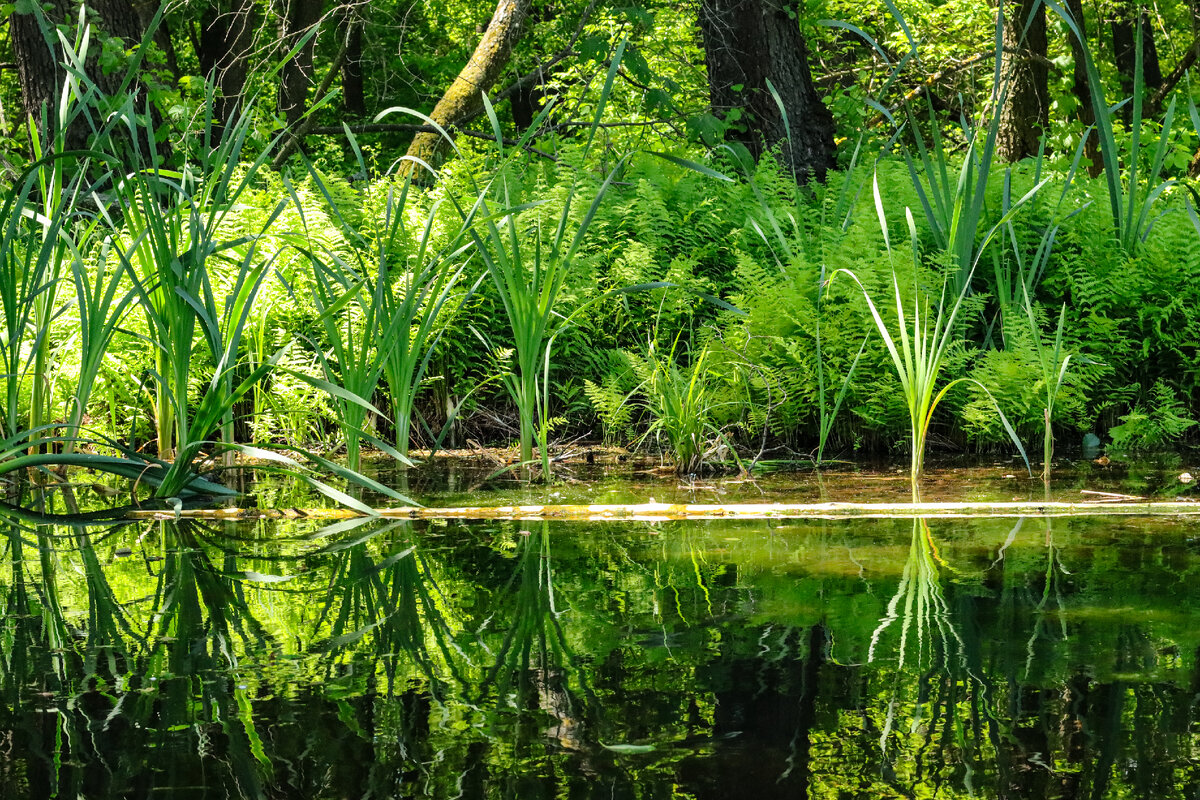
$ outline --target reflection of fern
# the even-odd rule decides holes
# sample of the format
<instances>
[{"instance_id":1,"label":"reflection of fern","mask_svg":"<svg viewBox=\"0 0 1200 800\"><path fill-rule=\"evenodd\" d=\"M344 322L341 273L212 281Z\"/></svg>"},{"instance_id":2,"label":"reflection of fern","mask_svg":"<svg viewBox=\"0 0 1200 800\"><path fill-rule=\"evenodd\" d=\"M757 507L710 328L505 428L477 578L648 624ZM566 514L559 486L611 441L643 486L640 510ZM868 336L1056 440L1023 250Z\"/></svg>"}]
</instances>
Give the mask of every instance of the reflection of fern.
<instances>
[{"instance_id":1,"label":"reflection of fern","mask_svg":"<svg viewBox=\"0 0 1200 800\"><path fill-rule=\"evenodd\" d=\"M1120 417L1122 424L1111 428L1109 433L1113 440L1113 447L1119 450L1146 449L1168 444L1180 438L1187 429L1198 423L1185 415L1187 410L1171 388L1160 380L1155 383L1150 392L1150 403L1148 407L1140 403L1129 413Z\"/></svg>"}]
</instances>

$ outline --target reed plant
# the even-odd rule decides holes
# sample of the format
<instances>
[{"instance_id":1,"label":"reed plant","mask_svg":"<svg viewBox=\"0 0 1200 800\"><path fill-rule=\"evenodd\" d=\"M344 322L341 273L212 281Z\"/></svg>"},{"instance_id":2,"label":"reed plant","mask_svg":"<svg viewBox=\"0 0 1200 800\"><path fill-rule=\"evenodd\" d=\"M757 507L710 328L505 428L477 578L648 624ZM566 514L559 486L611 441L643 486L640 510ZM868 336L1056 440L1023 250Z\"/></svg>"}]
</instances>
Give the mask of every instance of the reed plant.
<instances>
[{"instance_id":1,"label":"reed plant","mask_svg":"<svg viewBox=\"0 0 1200 800\"><path fill-rule=\"evenodd\" d=\"M3 204L0 208L0 292L3 332L0 338L0 358L4 375L4 413L0 421L0 434L9 439L25 431L42 431L42 413L22 404L22 389L31 377L35 385L47 381L42 355L47 351L51 320L43 317L48 300L56 291L60 234L69 224L66 206L61 206L49 216L39 215L36 210L36 187L43 167L40 160L25 171L4 194Z\"/></svg>"},{"instance_id":2,"label":"reed plant","mask_svg":"<svg viewBox=\"0 0 1200 800\"><path fill-rule=\"evenodd\" d=\"M1048 484L1050 478L1053 453L1053 438L1052 423L1056 401L1064 385L1072 357L1071 353L1064 351L1064 332L1067 308L1065 302L1061 306L1052 344L1048 345L1042 341L1041 330L1036 317L1032 300L1028 290L1024 289L1023 304L1039 375L1038 384L1043 394L1043 429L1042 478Z\"/></svg>"},{"instance_id":3,"label":"reed plant","mask_svg":"<svg viewBox=\"0 0 1200 800\"><path fill-rule=\"evenodd\" d=\"M82 6L72 36L52 24L40 7L32 10L45 38L58 43L63 57L63 78L56 103L42 106L40 118L28 117L25 124L33 159L34 191L26 193L15 213L29 214L41 231L36 244L26 243L39 253L35 272L42 285L32 300L31 329L36 332L31 354L29 426L39 430L53 415L51 344L50 329L64 308L59 293L68 269L75 275L99 228L99 216L83 214L83 205L93 202L103 214L103 202L96 190L103 190L111 175L112 158L96 150L74 150L69 139L78 130L89 129L94 148L106 148L119 124L115 116L99 116L95 110L103 94L88 76L85 65L92 47L92 33ZM124 76L123 88L130 85L142 57L138 54Z\"/></svg>"},{"instance_id":4,"label":"reed plant","mask_svg":"<svg viewBox=\"0 0 1200 800\"><path fill-rule=\"evenodd\" d=\"M243 337L253 304L269 272L273 257L261 257L257 247L267 229L283 210L286 201L280 201L257 234L229 235L222 224L233 205L246 190L256 170L264 164L269 149L243 169L239 164L252 119L245 112L218 133L208 121L204 133L205 144L197 163L172 172L154 167L129 172L116 186L125 211L126 238L121 245L147 326L156 361L156 416L160 458L171 462L158 493L171 497L186 485L202 453L213 446L210 436L218 432L226 449L233 446L233 408L253 386L270 372L273 362L256 365L242 381L235 376ZM197 346L206 347L215 367L194 410L188 401ZM138 118L130 100L125 107L132 140L138 141ZM229 287L222 286L218 269L233 271ZM157 159L151 151L148 161L153 164Z\"/></svg>"},{"instance_id":5,"label":"reed plant","mask_svg":"<svg viewBox=\"0 0 1200 800\"><path fill-rule=\"evenodd\" d=\"M1146 240L1155 222L1152 216L1156 202L1176 181L1164 176L1176 106L1175 97L1171 99L1162 121L1149 167L1142 173L1141 158L1145 103L1144 66L1144 39L1142 35L1142 15L1138 15L1138 25L1135 37L1135 62L1132 97L1110 106L1104 95L1104 86L1087 39L1082 33L1080 22L1057 0L1046 0L1046 6L1057 14L1080 45L1088 85L1107 189L1113 234L1124 251L1132 256ZM1119 112L1126 101L1131 103L1129 126L1130 134L1129 152L1123 166L1117 138L1123 128Z\"/></svg>"},{"instance_id":6,"label":"reed plant","mask_svg":"<svg viewBox=\"0 0 1200 800\"><path fill-rule=\"evenodd\" d=\"M80 168L50 216L37 213L34 200L50 159L85 158L106 168L117 161L111 154L66 152L47 156L30 167L4 199L0 238L12 243L0 255L0 304L4 305L7 335L0 350L7 375L0 475L48 467L85 467L121 476L147 488L159 499L230 495L235 492L204 476L218 454L240 451L267 460L263 470L288 472L336 500L368 513L370 508L318 478L329 473L408 503L412 501L366 477L298 448L255 448L234 441L234 407L274 369L286 348L244 370L242 341L252 309L277 253L263 254L259 248L288 201L280 200L256 232L239 233L228 220L272 149L241 162L253 121L246 111L218 132L208 114L195 160L178 170L162 169L151 129L130 95L111 113L132 168L113 178L110 198L80 187L89 170ZM118 324L135 302L147 319L144 339L153 351L160 458L149 456L104 436L81 436L82 422L91 389ZM37 367L35 354L49 335L51 320L38 320L36 305L57 279L53 272L69 258L80 324L81 367L66 435L51 425L30 425L37 415L22 416L21 383ZM199 399L188 397L206 349L212 370L201 378ZM282 453L280 449L299 454L307 466ZM84 214L83 196L97 209ZM74 452L80 441L89 444L89 452ZM120 220L110 217L110 207L120 209Z\"/></svg>"},{"instance_id":7,"label":"reed plant","mask_svg":"<svg viewBox=\"0 0 1200 800\"><path fill-rule=\"evenodd\" d=\"M398 315L389 314L387 295L390 291L388 275L357 270L334 251L319 252L305 249L311 266L315 289L313 298L329 349L328 356L323 347L313 346L326 379L319 385L329 392L346 445L348 468L358 470L361 464L361 444L364 438L381 449L390 449L366 430L367 413L382 417L383 413L369 402L379 384L389 352L409 332Z\"/></svg>"},{"instance_id":8,"label":"reed plant","mask_svg":"<svg viewBox=\"0 0 1200 800\"><path fill-rule=\"evenodd\" d=\"M67 422L65 448L73 449L74 439L83 435L83 423L94 386L99 377L106 354L119 326L136 299L136 291L125 278L126 266L110 235L106 235L98 246L93 263L88 263L77 254L71 261L71 280L75 290L74 310L78 319L79 371L71 398Z\"/></svg>"},{"instance_id":9,"label":"reed plant","mask_svg":"<svg viewBox=\"0 0 1200 800\"><path fill-rule=\"evenodd\" d=\"M1017 434L986 387L974 378L956 378L938 390L937 386L954 338L954 326L969 287L970 272L957 296L947 300L947 282L943 282L941 296L935 308L931 304L931 298L921 289L919 240L911 209L906 209L913 260L913 298L907 303L902 295L900 279L896 272L888 225L876 176L873 185L875 206L892 269L895 329L890 321L893 316L879 310L866 287L851 270L838 269L830 279L843 272L854 281L862 293L875 326L885 345L902 388L910 422L912 452L910 473L915 503L924 460L925 445L935 410L950 389L962 383L972 383L979 387L992 402L1006 431L1028 466L1028 460ZM1007 219L1002 219L985 239L989 239ZM1021 205L1017 204L1010 212L1009 218Z\"/></svg>"},{"instance_id":10,"label":"reed plant","mask_svg":"<svg viewBox=\"0 0 1200 800\"><path fill-rule=\"evenodd\" d=\"M550 102L506 154L500 121L486 95L482 100L494 132L496 165L487 184L478 188L469 212L460 208L505 313L512 338L515 369L504 376L505 385L518 411L520 460L523 465L532 464L535 439L539 450L543 477L551 475L548 439L552 423L550 380L555 340L594 304L618 294L671 286L663 281L619 287L593 297L567 313L560 308L566 282L605 197L624 170L633 153L618 158L594 192L578 222L576 205L583 202L590 171L588 163L626 46L623 40L614 53L580 152L581 167L575 169L555 209L546 214L547 199L522 204L515 195L520 181L514 170L524 162L524 149L555 106ZM686 169L726 182L731 178L704 166L669 154L649 153ZM522 225L524 212L533 212L534 221L526 229ZM707 296L709 302L736 311L730 304Z\"/></svg>"},{"instance_id":11,"label":"reed plant","mask_svg":"<svg viewBox=\"0 0 1200 800\"><path fill-rule=\"evenodd\" d=\"M593 195L585 215L574 224L574 208L585 182L585 173L576 172L560 202L556 221L545 244L540 209L546 201L524 204L513 203L511 167L517 162L504 159L500 126L489 101L486 106L496 132L497 154L501 162L490 184L480 192L468 220L476 222L470 228L476 247L503 307L512 337L516 368L503 379L518 412L520 461L524 466L532 463L535 438L541 455L543 478L549 478L550 384L551 361L556 337L569 323L570 317L562 314L559 307L565 283L590 226L609 188L622 170L629 156L621 157ZM612 61L582 153L583 163L587 162L622 55L623 43ZM539 212L531 231L523 230L518 219L523 211ZM550 110L550 104L522 139L520 146Z\"/></svg>"},{"instance_id":12,"label":"reed plant","mask_svg":"<svg viewBox=\"0 0 1200 800\"><path fill-rule=\"evenodd\" d=\"M234 370L251 307L269 271L269 258L257 252L260 240L287 204L280 199L257 234L231 233L226 219L270 156L271 144L254 158L240 164L254 120L246 109L222 129L206 118L194 161L177 170L159 169L153 136L140 136L141 118L131 96L121 110L134 147L145 141L150 152L139 154L144 167L127 173L116 186L125 213L123 246L155 355L156 404L155 409L159 457L169 459L179 450L181 466L192 458L208 435L220 429L226 444L232 444L232 408L250 386L238 391ZM216 368L200 406L216 418L192 421L189 417L188 390L196 344L206 346ZM228 291L214 291L221 284L227 270L233 273ZM270 367L258 365L252 383L265 375ZM210 87L208 103L215 102Z\"/></svg>"},{"instance_id":13,"label":"reed plant","mask_svg":"<svg viewBox=\"0 0 1200 800\"><path fill-rule=\"evenodd\" d=\"M435 201L423 214L424 220L415 227L409 217L419 213L409 202L415 193L413 177L428 165L406 155L396 162L394 174L384 176L377 187L383 194L383 217L371 216L364 236L345 219L320 176L313 169L312 178L326 200L326 209L343 238L351 243L349 260L331 247L304 250L313 266L320 318L335 360L320 356L326 377L361 398L371 398L383 377L389 394L395 430L395 455L407 461L414 402L444 328L440 323L453 298L464 299L457 290L469 262L473 242L465 225L447 234L444 245L435 242L435 227L442 201ZM362 404L334 397L346 439L349 465L357 470L366 410ZM345 131L361 172L366 173L366 164L357 142L347 126Z\"/></svg>"},{"instance_id":14,"label":"reed plant","mask_svg":"<svg viewBox=\"0 0 1200 800\"><path fill-rule=\"evenodd\" d=\"M951 159L932 107L927 100L932 140L926 144L910 111L909 122L921 166L919 171L909 150L904 149L904 158L928 225L937 246L951 256L956 269L953 278L953 290L959 294L968 289L974 267L986 243L977 245L977 237L985 219L987 189L994 162L994 152L1000 113L993 113L986 128L970 127L964 123L967 147L955 176L950 163ZM1000 96L996 96L996 106L998 110Z\"/></svg>"}]
</instances>

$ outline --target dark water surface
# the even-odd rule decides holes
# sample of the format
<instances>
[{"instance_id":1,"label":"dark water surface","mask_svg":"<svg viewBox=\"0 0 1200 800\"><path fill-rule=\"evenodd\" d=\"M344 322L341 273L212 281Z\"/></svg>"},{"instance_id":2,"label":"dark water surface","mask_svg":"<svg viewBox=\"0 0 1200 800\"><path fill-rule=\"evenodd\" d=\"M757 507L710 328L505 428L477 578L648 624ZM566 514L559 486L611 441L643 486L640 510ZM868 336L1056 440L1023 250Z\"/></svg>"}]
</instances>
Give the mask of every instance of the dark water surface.
<instances>
[{"instance_id":1,"label":"dark water surface","mask_svg":"<svg viewBox=\"0 0 1200 800\"><path fill-rule=\"evenodd\" d=\"M703 522L653 524L348 522L325 529L312 522L152 522L86 529L1 522L7 551L0 574L0 797L466 798L1080 797L1192 798L1200 794L1200 526L1182 519L1030 519Z\"/></svg>"}]
</instances>

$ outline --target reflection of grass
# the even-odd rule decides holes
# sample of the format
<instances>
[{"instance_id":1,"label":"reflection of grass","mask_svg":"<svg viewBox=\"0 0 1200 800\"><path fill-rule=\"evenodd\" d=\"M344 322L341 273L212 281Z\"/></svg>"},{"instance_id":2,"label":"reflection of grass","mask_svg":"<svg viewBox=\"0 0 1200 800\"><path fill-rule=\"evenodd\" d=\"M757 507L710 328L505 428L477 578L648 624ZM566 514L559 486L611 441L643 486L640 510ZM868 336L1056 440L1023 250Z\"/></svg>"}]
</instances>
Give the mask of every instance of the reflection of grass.
<instances>
[{"instance_id":1,"label":"reflection of grass","mask_svg":"<svg viewBox=\"0 0 1200 800\"><path fill-rule=\"evenodd\" d=\"M327 657L332 665L359 650L365 650L383 666L389 696L403 681L399 668L406 663L427 683L434 698L442 698L446 685L466 687L464 672L471 665L456 641L463 628L438 579L439 568L416 543L383 557L376 557L367 547L367 540L412 526L407 520L380 525L372 522L366 533L321 549L334 555L332 571L315 627L329 632L315 649Z\"/></svg>"},{"instance_id":2,"label":"reflection of grass","mask_svg":"<svg viewBox=\"0 0 1200 800\"><path fill-rule=\"evenodd\" d=\"M950 619L949 610L940 584L940 568L946 565L939 553L926 519L916 517L913 521L912 539L898 588L888 605L886 614L873 634L868 654L868 661L875 660L876 649L883 633L897 620L901 621L898 654L900 667L904 666L911 636L915 637L917 650L916 659L919 665L927 663L935 652L941 652L944 666L953 643L961 647L962 642Z\"/></svg>"},{"instance_id":3,"label":"reflection of grass","mask_svg":"<svg viewBox=\"0 0 1200 800\"><path fill-rule=\"evenodd\" d=\"M1037 604L1034 628L1027 643L1027 657L1025 667L1026 680L1032 671L1035 655L1035 647L1038 640L1050 637L1050 615L1058 617L1058 636L1065 641L1068 635L1066 619L1063 614L1064 606L1060 576L1069 574L1061 562L1060 548L1054 544L1051 520L1047 517L1045 538L1046 556L1046 563L1042 596Z\"/></svg>"}]
</instances>

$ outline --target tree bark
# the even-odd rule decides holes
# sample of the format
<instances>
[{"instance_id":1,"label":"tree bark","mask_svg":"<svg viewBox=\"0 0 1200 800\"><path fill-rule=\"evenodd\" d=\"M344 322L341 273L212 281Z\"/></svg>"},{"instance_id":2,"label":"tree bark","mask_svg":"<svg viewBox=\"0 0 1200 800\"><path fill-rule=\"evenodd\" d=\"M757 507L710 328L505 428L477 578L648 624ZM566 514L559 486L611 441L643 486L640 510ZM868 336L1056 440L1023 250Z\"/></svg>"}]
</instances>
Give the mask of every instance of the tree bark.
<instances>
[{"instance_id":1,"label":"tree bark","mask_svg":"<svg viewBox=\"0 0 1200 800\"><path fill-rule=\"evenodd\" d=\"M13 12L10 18L10 34L16 62L24 109L27 114L40 121L44 108L49 113L53 124L51 111L65 72L61 69L57 43L47 37L44 33L37 15ZM52 25L67 21L72 13L72 4L64 0L57 0L46 8L48 22ZM72 140L73 148L79 143ZM72 131L69 136L75 138Z\"/></svg>"},{"instance_id":2,"label":"tree bark","mask_svg":"<svg viewBox=\"0 0 1200 800\"><path fill-rule=\"evenodd\" d=\"M835 165L834 122L831 114L817 95L809 68L807 44L796 20L787 13L782 0L702 0L699 19L708 70L711 105L715 113L731 123L725 137L741 143L757 158L769 147L782 143L783 159L798 183L813 177L823 181L826 171ZM786 111L786 121L767 85L768 80L777 92Z\"/></svg>"},{"instance_id":3,"label":"tree bark","mask_svg":"<svg viewBox=\"0 0 1200 800\"><path fill-rule=\"evenodd\" d=\"M217 120L222 125L226 123L243 100L245 85L249 71L249 57L252 50L257 20L253 0L233 0L226 6L216 3L208 4L201 16L201 29L198 52L201 72L205 77L213 80L217 93L214 111Z\"/></svg>"},{"instance_id":4,"label":"tree bark","mask_svg":"<svg viewBox=\"0 0 1200 800\"><path fill-rule=\"evenodd\" d=\"M303 45L285 64L281 72L278 108L288 128L293 128L304 114L307 107L307 96L313 82L313 58L315 47L315 35L309 35L311 30L319 23L323 11L322 0L287 0L283 12L281 38L284 48L289 52L307 36Z\"/></svg>"},{"instance_id":5,"label":"tree bark","mask_svg":"<svg viewBox=\"0 0 1200 800\"><path fill-rule=\"evenodd\" d=\"M482 109L482 93L488 91L498 78L508 61L513 48L519 39L523 22L531 7L532 0L498 0L495 11L480 42L466 65L437 104L430 116L436 122L446 129L478 115ZM408 156L415 157L432 164L444 143L440 134L420 133L415 136L407 152Z\"/></svg>"},{"instance_id":6,"label":"tree bark","mask_svg":"<svg viewBox=\"0 0 1200 800\"><path fill-rule=\"evenodd\" d=\"M1009 163L1038 154L1040 142L1048 122L1049 103L1045 9L1042 0L1006 0L1002 5L1004 15L1001 82L1006 92L1000 115L996 146L999 157Z\"/></svg>"}]
</instances>

